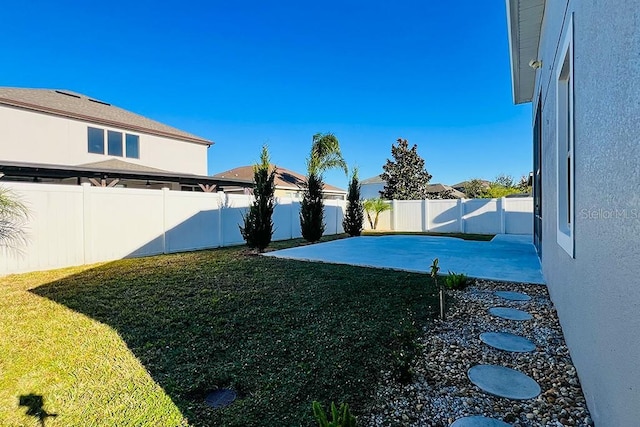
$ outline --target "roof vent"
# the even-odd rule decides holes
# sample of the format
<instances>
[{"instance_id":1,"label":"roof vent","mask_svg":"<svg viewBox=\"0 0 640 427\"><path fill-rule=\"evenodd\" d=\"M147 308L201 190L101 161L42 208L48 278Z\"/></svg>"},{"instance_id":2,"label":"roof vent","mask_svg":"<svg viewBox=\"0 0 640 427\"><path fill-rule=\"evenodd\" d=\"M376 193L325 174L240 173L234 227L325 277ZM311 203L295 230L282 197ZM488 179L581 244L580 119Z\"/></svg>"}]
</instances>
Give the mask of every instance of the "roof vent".
<instances>
[{"instance_id":1,"label":"roof vent","mask_svg":"<svg viewBox=\"0 0 640 427\"><path fill-rule=\"evenodd\" d=\"M89 101L100 104L109 106L112 105L106 102L101 101L89 98L88 97Z\"/></svg>"},{"instance_id":2,"label":"roof vent","mask_svg":"<svg viewBox=\"0 0 640 427\"><path fill-rule=\"evenodd\" d=\"M79 99L81 98L80 96L75 94L63 91L57 90L55 90L56 93L72 97Z\"/></svg>"}]
</instances>

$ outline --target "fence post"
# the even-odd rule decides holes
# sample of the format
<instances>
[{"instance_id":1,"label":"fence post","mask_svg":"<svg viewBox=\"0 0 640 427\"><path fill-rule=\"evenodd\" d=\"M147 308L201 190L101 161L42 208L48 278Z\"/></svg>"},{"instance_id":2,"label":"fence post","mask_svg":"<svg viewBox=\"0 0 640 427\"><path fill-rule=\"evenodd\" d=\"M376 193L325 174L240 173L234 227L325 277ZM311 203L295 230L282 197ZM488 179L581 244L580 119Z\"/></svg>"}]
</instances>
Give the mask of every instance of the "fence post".
<instances>
[{"instance_id":1,"label":"fence post","mask_svg":"<svg viewBox=\"0 0 640 427\"><path fill-rule=\"evenodd\" d=\"M500 233L505 235L506 231L506 199L507 198L503 197L499 199L498 203L498 207L500 211Z\"/></svg>"},{"instance_id":2,"label":"fence post","mask_svg":"<svg viewBox=\"0 0 640 427\"><path fill-rule=\"evenodd\" d=\"M219 218L218 227L219 247L223 247L224 245L223 221L223 216L224 208L226 201L226 196L224 192L218 192L219 198Z\"/></svg>"},{"instance_id":3,"label":"fence post","mask_svg":"<svg viewBox=\"0 0 640 427\"><path fill-rule=\"evenodd\" d=\"M167 247L166 237L167 227L167 219L168 193L170 189L166 187L162 187L163 203L163 210L162 215L163 225L162 242L162 246L163 254L168 254Z\"/></svg>"},{"instance_id":4,"label":"fence post","mask_svg":"<svg viewBox=\"0 0 640 427\"><path fill-rule=\"evenodd\" d=\"M288 206L289 206L289 216L290 220L289 222L290 224L289 229L290 235L290 239L294 239L294 204L295 202L292 197L291 202Z\"/></svg>"},{"instance_id":5,"label":"fence post","mask_svg":"<svg viewBox=\"0 0 640 427\"><path fill-rule=\"evenodd\" d=\"M83 192L82 191L83 209L83 264L91 263L93 259L90 253L91 244L90 231L90 226L92 219L89 201L90 197L91 185L90 183L82 183L81 185Z\"/></svg>"},{"instance_id":6,"label":"fence post","mask_svg":"<svg viewBox=\"0 0 640 427\"><path fill-rule=\"evenodd\" d=\"M395 199L391 201L391 222L390 226L392 231L396 231L397 217L397 202Z\"/></svg>"},{"instance_id":7,"label":"fence post","mask_svg":"<svg viewBox=\"0 0 640 427\"><path fill-rule=\"evenodd\" d=\"M460 226L459 227L459 232L463 234L465 229L464 224L464 203L463 199L458 199L459 211L459 217L460 221L459 222Z\"/></svg>"},{"instance_id":8,"label":"fence post","mask_svg":"<svg viewBox=\"0 0 640 427\"><path fill-rule=\"evenodd\" d=\"M429 230L429 200L425 198L422 202L422 231L424 232L428 232Z\"/></svg>"}]
</instances>

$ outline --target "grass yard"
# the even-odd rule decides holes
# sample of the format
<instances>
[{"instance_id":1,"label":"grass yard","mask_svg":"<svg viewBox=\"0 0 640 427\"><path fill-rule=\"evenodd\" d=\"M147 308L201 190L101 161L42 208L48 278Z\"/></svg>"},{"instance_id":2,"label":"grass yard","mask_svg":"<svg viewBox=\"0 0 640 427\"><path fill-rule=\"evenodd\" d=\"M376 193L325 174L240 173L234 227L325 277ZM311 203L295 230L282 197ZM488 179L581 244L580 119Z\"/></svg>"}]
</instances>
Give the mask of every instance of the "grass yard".
<instances>
[{"instance_id":1,"label":"grass yard","mask_svg":"<svg viewBox=\"0 0 640 427\"><path fill-rule=\"evenodd\" d=\"M192 425L196 426L313 425L311 402L348 402L356 415L366 413L382 370L392 369L400 382L407 377L406 367L416 349L417 335L434 314L436 305L435 290L427 275L261 257L247 254L241 247L125 260L105 264L0 278L0 425L7 426L66 426L163 426ZM223 410L211 410L202 403L206 392L217 387L232 387L241 398ZM280 247L298 243L278 243Z\"/></svg>"}]
</instances>

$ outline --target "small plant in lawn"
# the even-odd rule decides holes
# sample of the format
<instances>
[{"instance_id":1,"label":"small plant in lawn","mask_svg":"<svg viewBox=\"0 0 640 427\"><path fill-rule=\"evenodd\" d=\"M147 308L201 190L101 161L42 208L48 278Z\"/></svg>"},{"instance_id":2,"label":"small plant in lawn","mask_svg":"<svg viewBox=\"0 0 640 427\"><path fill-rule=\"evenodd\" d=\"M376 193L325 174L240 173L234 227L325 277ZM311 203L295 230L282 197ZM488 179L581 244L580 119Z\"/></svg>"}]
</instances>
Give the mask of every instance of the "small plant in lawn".
<instances>
[{"instance_id":1,"label":"small plant in lawn","mask_svg":"<svg viewBox=\"0 0 640 427\"><path fill-rule=\"evenodd\" d=\"M436 286L439 290L440 317L441 320L444 320L445 314L445 298L444 287L438 284L438 273L440 270L439 263L439 259L435 258L432 262L430 269L430 274L433 279Z\"/></svg>"},{"instance_id":2,"label":"small plant in lawn","mask_svg":"<svg viewBox=\"0 0 640 427\"><path fill-rule=\"evenodd\" d=\"M348 404L342 403L338 409L332 401L330 409L331 411L332 420L329 420L325 412L319 402L313 401L312 407L314 416L318 422L319 427L356 427L356 417L350 414Z\"/></svg>"},{"instance_id":3,"label":"small plant in lawn","mask_svg":"<svg viewBox=\"0 0 640 427\"><path fill-rule=\"evenodd\" d=\"M468 277L464 273L457 274L453 272L449 271L447 275L444 280L446 288L453 290L459 290L464 289L467 285L469 281Z\"/></svg>"},{"instance_id":4,"label":"small plant in lawn","mask_svg":"<svg viewBox=\"0 0 640 427\"><path fill-rule=\"evenodd\" d=\"M262 147L260 163L254 166L254 195L255 199L247 214L243 215L244 227L239 226L242 235L247 244L251 248L256 248L261 253L270 244L273 233L273 225L272 216L274 209L274 200L275 186L274 182L276 169L270 165L268 151L266 145Z\"/></svg>"},{"instance_id":5,"label":"small plant in lawn","mask_svg":"<svg viewBox=\"0 0 640 427\"><path fill-rule=\"evenodd\" d=\"M358 170L354 168L349 185L347 200L347 207L345 217L343 221L343 227L346 233L352 236L360 236L363 228L364 211L362 203L360 199L360 184L358 178Z\"/></svg>"}]
</instances>

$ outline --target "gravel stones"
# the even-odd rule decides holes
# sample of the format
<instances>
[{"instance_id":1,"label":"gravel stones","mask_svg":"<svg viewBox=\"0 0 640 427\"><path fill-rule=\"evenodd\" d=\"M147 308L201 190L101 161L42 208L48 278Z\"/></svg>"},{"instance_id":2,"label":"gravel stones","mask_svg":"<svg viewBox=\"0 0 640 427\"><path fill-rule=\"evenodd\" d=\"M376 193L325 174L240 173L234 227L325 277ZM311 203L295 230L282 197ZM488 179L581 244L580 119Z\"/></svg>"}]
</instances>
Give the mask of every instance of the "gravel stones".
<instances>
[{"instance_id":1,"label":"gravel stones","mask_svg":"<svg viewBox=\"0 0 640 427\"><path fill-rule=\"evenodd\" d=\"M517 427L558 427L563 425L592 426L593 422L590 417L575 369L571 361L553 305L544 286L499 282L484 280L477 280L463 291L448 292L447 298L452 304L445 321L435 320L424 331L420 350L410 367L413 374L410 384L399 384L391 371L381 372L381 381L374 397L374 405L358 419L363 426L405 426L448 427L459 418L470 416L482 416L494 418ZM477 389L467 378L467 371L476 364L493 364L519 370L534 379L541 386L541 394L535 399L516 401L487 394ZM536 346L534 351L526 353L501 351L483 344L478 337L486 331L505 331L529 338ZM524 308L533 318L526 322L515 322L494 317L486 309L497 304ZM494 291L507 289L528 294L532 299L527 302L509 302L494 295Z\"/></svg>"}]
</instances>

